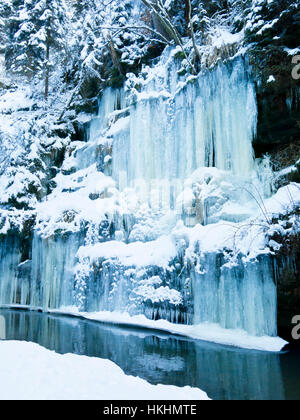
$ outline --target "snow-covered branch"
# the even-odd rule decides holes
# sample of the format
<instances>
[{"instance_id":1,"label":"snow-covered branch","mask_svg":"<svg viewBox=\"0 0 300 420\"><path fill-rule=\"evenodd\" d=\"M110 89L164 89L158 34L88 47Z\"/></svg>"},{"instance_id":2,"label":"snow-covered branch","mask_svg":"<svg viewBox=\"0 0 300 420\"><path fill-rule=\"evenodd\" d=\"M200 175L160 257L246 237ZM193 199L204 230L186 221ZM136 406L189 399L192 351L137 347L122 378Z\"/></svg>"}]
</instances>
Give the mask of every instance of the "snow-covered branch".
<instances>
[{"instance_id":1,"label":"snow-covered branch","mask_svg":"<svg viewBox=\"0 0 300 420\"><path fill-rule=\"evenodd\" d=\"M133 31L137 30L135 31L145 30L151 32L161 38L160 40L155 39L155 41L157 41L170 45L170 40L168 40L165 36L154 29L148 26L144 25L143 26L139 25L140 26L136 25L131 26L127 25L125 26L99 26L100 29L116 30L120 32L121 31L125 31L127 30L135 32Z\"/></svg>"}]
</instances>

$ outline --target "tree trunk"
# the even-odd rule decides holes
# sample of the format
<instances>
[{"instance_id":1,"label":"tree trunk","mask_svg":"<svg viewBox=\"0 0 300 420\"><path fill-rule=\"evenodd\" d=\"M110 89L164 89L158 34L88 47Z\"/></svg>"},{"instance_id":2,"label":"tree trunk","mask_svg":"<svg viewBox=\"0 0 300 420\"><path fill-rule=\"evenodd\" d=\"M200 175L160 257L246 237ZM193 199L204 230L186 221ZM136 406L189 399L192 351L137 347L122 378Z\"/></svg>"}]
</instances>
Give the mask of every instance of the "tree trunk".
<instances>
[{"instance_id":1,"label":"tree trunk","mask_svg":"<svg viewBox=\"0 0 300 420\"><path fill-rule=\"evenodd\" d=\"M120 62L120 60L116 51L115 48L111 35L109 34L108 36L109 44L111 55L111 56L113 63L114 67L117 68L121 76L123 73Z\"/></svg>"},{"instance_id":2,"label":"tree trunk","mask_svg":"<svg viewBox=\"0 0 300 420\"><path fill-rule=\"evenodd\" d=\"M185 25L186 23L185 31L187 36L190 36L190 13L191 15L190 6L190 2L189 0L185 0Z\"/></svg>"},{"instance_id":3,"label":"tree trunk","mask_svg":"<svg viewBox=\"0 0 300 420\"><path fill-rule=\"evenodd\" d=\"M198 48L196 41L195 35L193 27L192 15L192 11L191 0L187 0L187 1L189 4L189 22L190 30L193 46L195 52L195 56L199 61L201 64L201 55Z\"/></svg>"},{"instance_id":4,"label":"tree trunk","mask_svg":"<svg viewBox=\"0 0 300 420\"><path fill-rule=\"evenodd\" d=\"M149 0L141 0L152 12L156 17L163 27L171 39L174 40L175 44L181 48L186 60L191 68L193 73L196 74L196 70L194 66L190 61L188 56L185 51L183 43L180 35L176 28L172 23L163 5L157 0L157 2L153 3ZM190 1L189 4L190 6Z\"/></svg>"},{"instance_id":5,"label":"tree trunk","mask_svg":"<svg viewBox=\"0 0 300 420\"><path fill-rule=\"evenodd\" d=\"M44 96L46 101L47 101L49 93L49 83L50 67L49 63L50 57L50 31L49 26L47 30L46 49L46 53L45 72L45 89Z\"/></svg>"},{"instance_id":6,"label":"tree trunk","mask_svg":"<svg viewBox=\"0 0 300 420\"><path fill-rule=\"evenodd\" d=\"M172 41L173 39L175 43L175 44L181 46L182 44L180 37L175 28L166 20L165 16L163 16L159 7L155 7L156 5L151 3L149 0L142 0L143 3L150 9L162 26Z\"/></svg>"}]
</instances>

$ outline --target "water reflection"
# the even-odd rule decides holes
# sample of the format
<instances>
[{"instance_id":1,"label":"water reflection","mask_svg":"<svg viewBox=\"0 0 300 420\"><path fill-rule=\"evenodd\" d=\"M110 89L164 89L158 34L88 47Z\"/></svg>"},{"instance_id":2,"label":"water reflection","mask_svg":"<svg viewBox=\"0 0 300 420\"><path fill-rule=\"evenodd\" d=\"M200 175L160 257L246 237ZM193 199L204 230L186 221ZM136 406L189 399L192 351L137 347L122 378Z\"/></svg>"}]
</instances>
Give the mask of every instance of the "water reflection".
<instances>
[{"instance_id":1,"label":"water reflection","mask_svg":"<svg viewBox=\"0 0 300 420\"><path fill-rule=\"evenodd\" d=\"M0 315L5 316L7 340L22 340L34 342L59 353L72 353L109 359L119 365L127 374L141 377L154 384L160 383L181 386L189 385L203 389L211 398L220 400L250 400L266 399L281 400L293 395L293 399L300 388L299 376L289 383L290 356L241 350L202 342L184 339L151 331L114 327L79 319L24 311L0 310ZM281 371L283 365L285 372Z\"/></svg>"}]
</instances>

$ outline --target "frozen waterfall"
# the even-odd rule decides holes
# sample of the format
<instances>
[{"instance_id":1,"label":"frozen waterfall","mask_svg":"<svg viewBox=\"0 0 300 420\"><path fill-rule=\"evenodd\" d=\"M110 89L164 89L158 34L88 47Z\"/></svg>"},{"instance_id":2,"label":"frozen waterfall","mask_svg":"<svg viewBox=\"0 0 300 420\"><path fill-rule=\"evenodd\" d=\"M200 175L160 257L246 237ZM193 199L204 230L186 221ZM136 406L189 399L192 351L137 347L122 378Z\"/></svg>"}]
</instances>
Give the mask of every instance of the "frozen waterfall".
<instances>
[{"instance_id":1,"label":"frozen waterfall","mask_svg":"<svg viewBox=\"0 0 300 420\"><path fill-rule=\"evenodd\" d=\"M114 134L113 159L113 176L117 181L120 188L133 187L144 193L145 200L150 190L161 189L168 196L164 199L174 202L186 179L197 169L203 167L212 167L231 172L242 179L250 179L254 168L252 142L256 132L257 116L256 96L254 86L250 79L244 60L240 58L231 63L218 65L215 70L202 72L198 78L190 78L187 83L178 83L179 88L173 93L173 80L171 84L171 75L177 73L176 63L170 65L160 81L159 91L153 91L153 81L146 83L130 107L130 116L124 119L122 130Z\"/></svg>"},{"instance_id":2,"label":"frozen waterfall","mask_svg":"<svg viewBox=\"0 0 300 420\"><path fill-rule=\"evenodd\" d=\"M179 75L177 59L165 55L162 62L155 67L146 71L143 80L136 80L133 74L123 89L106 88L99 100L99 112L89 125L86 143L78 143L68 158L71 166L56 179L58 186L43 205L43 218L34 233L28 261L22 261L20 240L14 237L0 242L1 262L0 304L19 304L45 310L72 307L84 312L111 311L123 311L134 315L143 314L152 320L165 319L174 323L190 324L209 323L228 329L241 329L254 336L277 336L276 310L277 300L272 261L268 254L251 261L245 259L242 250L234 250L235 264L229 264L224 255L230 253L224 244L213 249L203 246L211 239L195 240L197 230L187 230L224 222L238 223L248 219L254 205L243 186L256 182L256 189L261 188L251 143L256 134L257 112L255 89L246 60L240 57L187 79ZM177 235L174 231L180 222L184 227L182 235ZM52 223L54 227L47 236L43 229ZM82 207L85 215L80 217ZM61 219L57 207L61 208ZM74 208L68 207L73 202Z\"/></svg>"}]
</instances>

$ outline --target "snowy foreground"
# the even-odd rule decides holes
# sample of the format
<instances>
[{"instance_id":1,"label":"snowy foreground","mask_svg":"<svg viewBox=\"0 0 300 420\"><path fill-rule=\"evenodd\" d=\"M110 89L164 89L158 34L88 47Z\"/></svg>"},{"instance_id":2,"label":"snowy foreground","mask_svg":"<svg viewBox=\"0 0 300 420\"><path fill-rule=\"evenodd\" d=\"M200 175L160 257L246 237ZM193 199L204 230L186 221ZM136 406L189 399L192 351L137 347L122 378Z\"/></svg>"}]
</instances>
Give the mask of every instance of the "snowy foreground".
<instances>
[{"instance_id":1,"label":"snowy foreground","mask_svg":"<svg viewBox=\"0 0 300 420\"><path fill-rule=\"evenodd\" d=\"M207 394L199 389L187 387L183 388L161 385L154 386L139 378L128 376L116 365L108 360L70 354L61 355L43 348L38 345L32 343L9 341L11 342L0 342L0 400L10 399L25 400L68 400L144 400L208 400Z\"/></svg>"}]
</instances>

